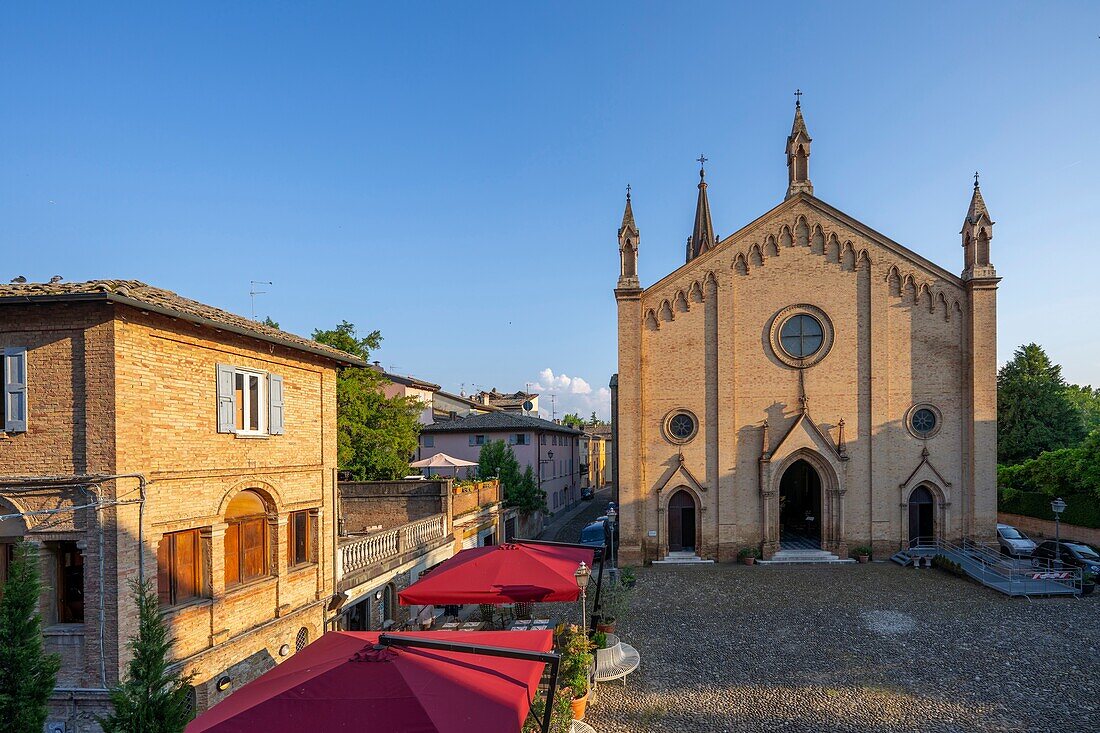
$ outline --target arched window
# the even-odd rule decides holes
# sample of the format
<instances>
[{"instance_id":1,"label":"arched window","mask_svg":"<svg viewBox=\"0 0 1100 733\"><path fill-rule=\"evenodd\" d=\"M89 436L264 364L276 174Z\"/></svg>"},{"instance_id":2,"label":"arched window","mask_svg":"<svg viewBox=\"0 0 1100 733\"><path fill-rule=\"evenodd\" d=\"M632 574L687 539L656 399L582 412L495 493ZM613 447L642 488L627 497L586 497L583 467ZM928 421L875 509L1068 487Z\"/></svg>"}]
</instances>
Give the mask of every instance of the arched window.
<instances>
[{"instance_id":1,"label":"arched window","mask_svg":"<svg viewBox=\"0 0 1100 733\"><path fill-rule=\"evenodd\" d=\"M266 508L262 499L255 491L246 490L239 493L230 503L226 511L225 520L228 525L225 536L225 583L227 587L249 582L267 576L269 563L268 540L268 522Z\"/></svg>"},{"instance_id":2,"label":"arched window","mask_svg":"<svg viewBox=\"0 0 1100 733\"><path fill-rule=\"evenodd\" d=\"M305 627L301 627L297 633L295 641L295 653L300 652L309 644L309 630Z\"/></svg>"}]
</instances>

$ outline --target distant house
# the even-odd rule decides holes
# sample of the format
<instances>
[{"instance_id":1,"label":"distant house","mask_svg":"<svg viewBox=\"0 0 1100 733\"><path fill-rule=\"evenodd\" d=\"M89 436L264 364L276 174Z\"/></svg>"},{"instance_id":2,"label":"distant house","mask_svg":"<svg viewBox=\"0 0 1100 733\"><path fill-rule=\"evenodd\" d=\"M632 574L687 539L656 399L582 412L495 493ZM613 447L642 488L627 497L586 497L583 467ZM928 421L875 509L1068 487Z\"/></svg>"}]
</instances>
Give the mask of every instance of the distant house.
<instances>
[{"instance_id":1,"label":"distant house","mask_svg":"<svg viewBox=\"0 0 1100 733\"><path fill-rule=\"evenodd\" d=\"M537 416L539 412L539 394L520 391L512 393L499 393L495 387L488 391L482 391L473 396L473 400L483 405L497 408L503 411Z\"/></svg>"},{"instance_id":2,"label":"distant house","mask_svg":"<svg viewBox=\"0 0 1100 733\"><path fill-rule=\"evenodd\" d=\"M582 458L582 488L587 487L598 489L610 481L608 445L610 441L609 428L606 435L599 431L599 426L591 426L585 428L580 441Z\"/></svg>"},{"instance_id":3,"label":"distant house","mask_svg":"<svg viewBox=\"0 0 1100 733\"><path fill-rule=\"evenodd\" d=\"M541 489L546 493L548 510L552 514L578 502L581 483L580 466L582 462L580 447L581 431L560 424L535 417L500 411L440 422L424 427L421 433L417 459L424 459L440 453L471 461L477 461L483 445L495 441L505 441L513 450L522 470L528 466L532 468Z\"/></svg>"},{"instance_id":4,"label":"distant house","mask_svg":"<svg viewBox=\"0 0 1100 733\"><path fill-rule=\"evenodd\" d=\"M384 389L386 397L414 397L422 403L423 408L417 420L423 425L429 425L437 421L459 418L496 411L502 408L489 405L470 397L452 394L443 390L440 385L406 375L401 375L385 371L377 361L370 367L379 372L389 382Z\"/></svg>"}]
</instances>

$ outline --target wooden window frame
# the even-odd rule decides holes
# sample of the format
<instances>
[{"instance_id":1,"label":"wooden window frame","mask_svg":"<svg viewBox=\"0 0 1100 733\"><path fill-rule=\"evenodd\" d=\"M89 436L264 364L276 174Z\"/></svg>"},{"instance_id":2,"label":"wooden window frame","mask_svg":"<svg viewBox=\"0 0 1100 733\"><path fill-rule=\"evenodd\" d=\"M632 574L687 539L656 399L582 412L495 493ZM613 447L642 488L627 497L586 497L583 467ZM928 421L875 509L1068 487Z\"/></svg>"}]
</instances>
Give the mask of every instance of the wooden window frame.
<instances>
[{"instance_id":1,"label":"wooden window frame","mask_svg":"<svg viewBox=\"0 0 1100 733\"><path fill-rule=\"evenodd\" d=\"M236 433L242 435L267 435L268 423L268 413L267 376L265 372L235 367L234 372L234 425ZM256 379L257 391L257 424L253 426L250 421L250 416L252 404L250 385L252 379ZM242 388L238 394L236 382L238 378L242 379ZM240 423L236 421L240 416Z\"/></svg>"},{"instance_id":2,"label":"wooden window frame","mask_svg":"<svg viewBox=\"0 0 1100 733\"><path fill-rule=\"evenodd\" d=\"M157 553L158 567L157 587L160 606L167 607L179 605L206 597L204 542L199 528L163 534ZM182 550L189 545L192 560L190 570L180 565Z\"/></svg>"},{"instance_id":3,"label":"wooden window frame","mask_svg":"<svg viewBox=\"0 0 1100 733\"><path fill-rule=\"evenodd\" d=\"M318 517L315 510L302 510L289 513L287 527L287 563L289 568L296 568L316 564L317 560L315 549L316 545ZM304 546L305 556L300 559L297 554L297 546L298 532L297 521L300 516L305 518L305 542Z\"/></svg>"},{"instance_id":4,"label":"wooden window frame","mask_svg":"<svg viewBox=\"0 0 1100 733\"><path fill-rule=\"evenodd\" d=\"M228 520L224 546L225 554L225 587L229 589L247 585L262 580L270 575L270 535L267 515L255 515ZM243 544L243 527L260 526L262 553L261 552L262 564L258 572L249 573L246 564L246 550ZM230 553L230 537L233 537L234 553ZM234 579L229 578L231 567L235 575Z\"/></svg>"},{"instance_id":5,"label":"wooden window frame","mask_svg":"<svg viewBox=\"0 0 1100 733\"><path fill-rule=\"evenodd\" d=\"M72 539L57 542L55 548L57 620L58 624L83 624L85 619L83 598L86 585L83 572L84 562L84 553ZM65 559L69 553L80 560L73 567L79 566L81 577L79 592L81 599L79 605L79 613L76 613L76 602L69 600L70 594L70 587L67 578Z\"/></svg>"}]
</instances>

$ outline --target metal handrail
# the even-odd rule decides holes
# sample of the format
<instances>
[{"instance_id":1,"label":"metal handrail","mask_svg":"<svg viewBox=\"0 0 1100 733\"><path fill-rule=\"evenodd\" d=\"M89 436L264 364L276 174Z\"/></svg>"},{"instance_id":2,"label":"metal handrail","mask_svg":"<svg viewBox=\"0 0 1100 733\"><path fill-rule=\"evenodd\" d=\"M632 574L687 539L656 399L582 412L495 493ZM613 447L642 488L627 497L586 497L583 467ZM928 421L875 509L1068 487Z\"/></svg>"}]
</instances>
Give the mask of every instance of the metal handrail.
<instances>
[{"instance_id":1,"label":"metal handrail","mask_svg":"<svg viewBox=\"0 0 1100 733\"><path fill-rule=\"evenodd\" d=\"M1054 583L1078 592L1082 589L1083 574L1079 568L1060 568L1055 572L1071 574L1065 578L1035 578L1034 574L1044 572L1033 567L1021 567L1014 565L1006 558L995 552L987 545L969 538L963 538L961 546L939 538L919 537L909 542L911 551L930 550L947 554L953 560L963 559L970 562L963 564L963 570L973 577L987 584L990 576L994 576L1007 583L1010 591L1017 590L1023 594L1023 583L1038 580Z\"/></svg>"}]
</instances>

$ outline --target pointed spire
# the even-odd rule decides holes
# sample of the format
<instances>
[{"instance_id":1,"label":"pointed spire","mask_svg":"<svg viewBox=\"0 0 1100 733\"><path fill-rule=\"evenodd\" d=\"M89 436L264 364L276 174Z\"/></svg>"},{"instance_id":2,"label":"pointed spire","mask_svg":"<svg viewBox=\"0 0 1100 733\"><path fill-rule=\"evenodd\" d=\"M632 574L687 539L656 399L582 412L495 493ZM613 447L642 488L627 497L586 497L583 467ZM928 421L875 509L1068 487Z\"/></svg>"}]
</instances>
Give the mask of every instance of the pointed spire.
<instances>
[{"instance_id":1,"label":"pointed spire","mask_svg":"<svg viewBox=\"0 0 1100 733\"><path fill-rule=\"evenodd\" d=\"M619 231L620 237L625 230L637 234L638 230L635 224L631 201L631 186L627 183L626 190L626 202L621 226Z\"/></svg>"},{"instance_id":2,"label":"pointed spire","mask_svg":"<svg viewBox=\"0 0 1100 733\"><path fill-rule=\"evenodd\" d=\"M699 173L698 196L693 232L688 245L687 260L689 261L712 248L715 243L715 238L705 180L705 170L704 165L707 160L702 153L697 160L701 165Z\"/></svg>"},{"instance_id":3,"label":"pointed spire","mask_svg":"<svg viewBox=\"0 0 1100 733\"><path fill-rule=\"evenodd\" d=\"M980 218L984 216L991 224L993 223L989 214L979 186L979 173L976 171L974 175L974 184L972 197L967 214L967 221L971 224L977 224Z\"/></svg>"},{"instance_id":4,"label":"pointed spire","mask_svg":"<svg viewBox=\"0 0 1100 733\"><path fill-rule=\"evenodd\" d=\"M809 177L808 161L812 139L809 134L801 110L800 101L801 91L796 89L796 108L791 132L787 140L786 153L789 176L789 184L786 198L790 198L796 193L802 191L812 195L813 187Z\"/></svg>"},{"instance_id":5,"label":"pointed spire","mask_svg":"<svg viewBox=\"0 0 1100 733\"><path fill-rule=\"evenodd\" d=\"M996 277L996 272L990 260L990 243L993 237L993 221L987 208L979 186L979 174L975 171L973 192L969 207L960 232L964 251L964 261L963 280Z\"/></svg>"}]
</instances>

